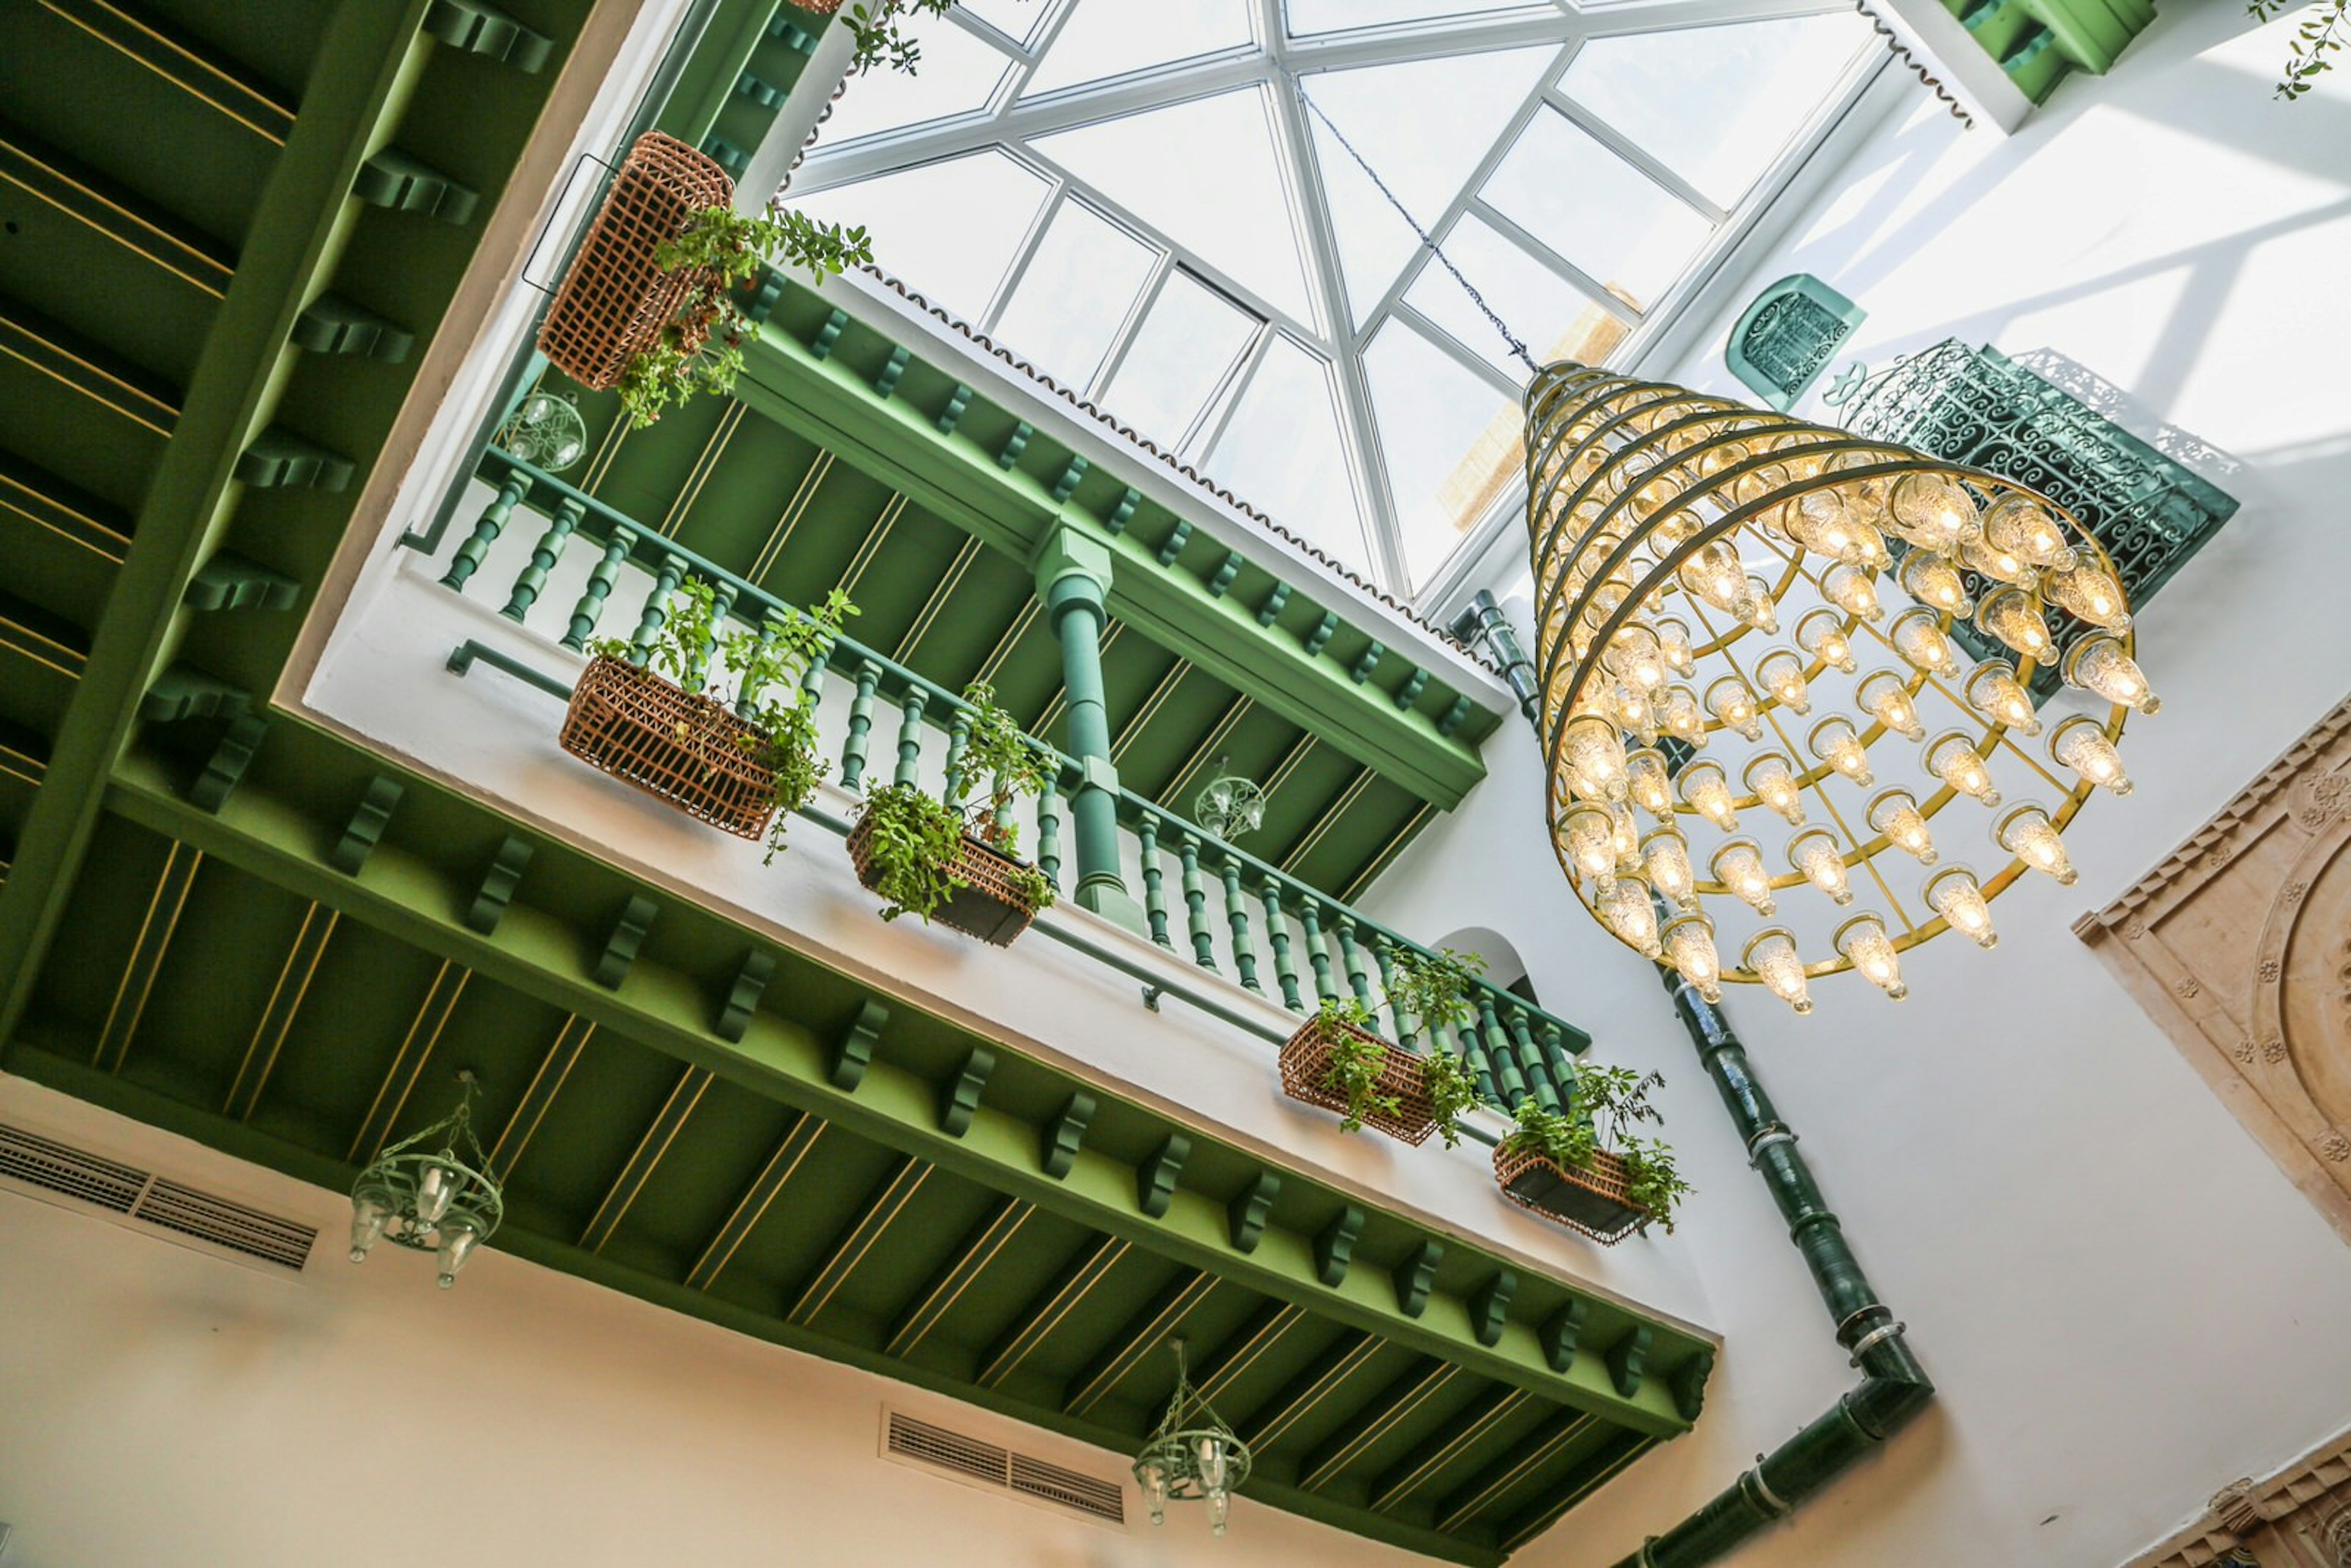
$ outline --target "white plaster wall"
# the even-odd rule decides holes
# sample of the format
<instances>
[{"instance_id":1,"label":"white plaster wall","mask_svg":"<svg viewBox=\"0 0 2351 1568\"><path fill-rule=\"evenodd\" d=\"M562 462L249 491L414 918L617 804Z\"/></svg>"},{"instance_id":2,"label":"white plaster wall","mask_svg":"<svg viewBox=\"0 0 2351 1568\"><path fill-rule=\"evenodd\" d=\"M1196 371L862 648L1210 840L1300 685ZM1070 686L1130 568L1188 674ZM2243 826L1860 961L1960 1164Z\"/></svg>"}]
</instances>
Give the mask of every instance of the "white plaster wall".
<instances>
[{"instance_id":1,"label":"white plaster wall","mask_svg":"<svg viewBox=\"0 0 2351 1568\"><path fill-rule=\"evenodd\" d=\"M1793 270L1816 273L1871 313L1850 351L1875 365L1942 338L2062 353L2132 393L2143 437L2168 423L2202 437L2242 465L2218 477L2243 509L2140 617L2140 655L2166 704L2126 739L2137 794L2095 804L2067 833L2080 885L2031 879L1998 903L1999 950L1938 942L1906 957L1913 999L1896 1008L1848 977L1821 984L1808 1020L1757 992L1734 992L1729 1010L1880 1291L1895 1307L1942 1393L1934 1409L1871 1465L1737 1555L1740 1567L2116 1563L2195 1514L2221 1483L2268 1469L2341 1427L2351 1408L2351 1255L2068 929L2156 862L2351 687L2351 538L2340 499L2351 487L2351 299L2339 284L2351 246L2351 93L2340 83L2291 106L2269 98L2289 24L2255 30L2237 5L2168 6L2107 79L2071 79L2012 141L1963 132L1927 98L1855 155L1845 183L1750 268L1752 289ZM1676 1522L1852 1385L1815 1293L1645 964L1599 933L1568 892L1541 838L1535 748L1523 726L1488 747L1490 776L1462 810L1422 837L1366 902L1418 930L1489 925L1519 946L1544 1003L1592 1028L1604 1055L1667 1071L1670 1126L1700 1189L1678 1239L1634 1244L1688 1254L1728 1345L1697 1432L1649 1456L1522 1554L1536 1568L1597 1568ZM1742 396L1719 361L1729 313L1670 379Z\"/></svg>"},{"instance_id":2,"label":"white plaster wall","mask_svg":"<svg viewBox=\"0 0 2351 1568\"><path fill-rule=\"evenodd\" d=\"M0 1078L0 1119L322 1228L300 1277L250 1267L0 1186L0 1520L15 1527L10 1568L405 1568L423 1562L449 1568L955 1564L955 1568L1165 1568L1274 1561L1307 1568L1401 1568L1417 1557L1239 1498L1227 1541L1213 1541L1197 1509L1177 1509L1155 1531L1125 1471L1125 1458L911 1387L726 1331L494 1251L480 1254L453 1291L434 1289L428 1259L383 1249L362 1268L343 1260L349 1201L15 1079ZM1126 1486L1127 1527L1092 1522L876 1457L884 1406Z\"/></svg>"}]
</instances>

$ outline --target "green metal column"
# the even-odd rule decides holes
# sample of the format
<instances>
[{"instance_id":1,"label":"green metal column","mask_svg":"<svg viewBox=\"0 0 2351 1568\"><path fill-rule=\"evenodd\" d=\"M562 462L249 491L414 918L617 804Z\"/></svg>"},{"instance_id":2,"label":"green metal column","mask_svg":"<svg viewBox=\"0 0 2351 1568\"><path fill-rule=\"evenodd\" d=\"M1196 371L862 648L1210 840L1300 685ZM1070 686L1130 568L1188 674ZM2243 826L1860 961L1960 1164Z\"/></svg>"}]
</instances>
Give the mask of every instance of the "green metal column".
<instances>
[{"instance_id":1,"label":"green metal column","mask_svg":"<svg viewBox=\"0 0 2351 1568\"><path fill-rule=\"evenodd\" d=\"M1080 762L1081 773L1069 803L1078 877L1074 897L1080 906L1105 915L1142 935L1149 931L1142 910L1123 883L1117 838L1118 775L1111 760L1111 738L1101 658L1101 639L1106 624L1106 600L1112 579L1112 554L1107 542L1065 525L1048 537L1035 562L1038 594L1061 646L1066 697L1064 748Z\"/></svg>"}]
</instances>

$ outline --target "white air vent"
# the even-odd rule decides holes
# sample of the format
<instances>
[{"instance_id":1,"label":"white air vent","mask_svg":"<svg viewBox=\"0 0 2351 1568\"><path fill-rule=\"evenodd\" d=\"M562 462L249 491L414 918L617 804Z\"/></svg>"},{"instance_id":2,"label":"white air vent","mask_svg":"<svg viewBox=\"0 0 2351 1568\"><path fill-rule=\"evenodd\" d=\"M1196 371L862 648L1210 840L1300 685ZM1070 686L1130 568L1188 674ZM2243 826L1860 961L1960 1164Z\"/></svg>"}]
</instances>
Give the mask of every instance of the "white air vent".
<instances>
[{"instance_id":1,"label":"white air vent","mask_svg":"<svg viewBox=\"0 0 2351 1568\"><path fill-rule=\"evenodd\" d=\"M883 1454L949 1473L961 1479L1012 1493L1108 1523L1124 1525L1123 1493L1120 1485L1009 1450L1000 1446L892 1411L885 1412Z\"/></svg>"},{"instance_id":2,"label":"white air vent","mask_svg":"<svg viewBox=\"0 0 2351 1568\"><path fill-rule=\"evenodd\" d=\"M305 1268L317 1229L152 1176L149 1173L15 1128L0 1125L0 1176L264 1262L297 1272Z\"/></svg>"}]
</instances>

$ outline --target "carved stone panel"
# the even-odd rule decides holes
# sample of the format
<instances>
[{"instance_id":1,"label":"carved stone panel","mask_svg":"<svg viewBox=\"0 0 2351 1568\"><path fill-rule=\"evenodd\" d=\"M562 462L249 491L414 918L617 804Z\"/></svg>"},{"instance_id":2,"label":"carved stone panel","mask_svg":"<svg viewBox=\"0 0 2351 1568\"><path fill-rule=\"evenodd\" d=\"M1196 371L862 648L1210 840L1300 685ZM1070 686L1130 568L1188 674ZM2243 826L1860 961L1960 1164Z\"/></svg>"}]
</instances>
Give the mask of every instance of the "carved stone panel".
<instances>
[{"instance_id":1,"label":"carved stone panel","mask_svg":"<svg viewBox=\"0 0 2351 1568\"><path fill-rule=\"evenodd\" d=\"M2075 927L2296 1184L2351 1241L2351 700L2335 709L2187 843L2107 908L2085 917Z\"/></svg>"}]
</instances>

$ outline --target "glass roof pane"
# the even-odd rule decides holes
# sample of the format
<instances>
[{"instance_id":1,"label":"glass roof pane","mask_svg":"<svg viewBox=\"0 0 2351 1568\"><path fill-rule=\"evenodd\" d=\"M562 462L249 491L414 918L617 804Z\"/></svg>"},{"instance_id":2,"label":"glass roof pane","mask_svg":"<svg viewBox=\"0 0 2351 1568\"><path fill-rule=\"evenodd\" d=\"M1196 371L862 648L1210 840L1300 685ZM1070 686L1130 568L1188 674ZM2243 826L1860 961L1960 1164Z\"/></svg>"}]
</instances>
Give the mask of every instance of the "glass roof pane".
<instances>
[{"instance_id":1,"label":"glass roof pane","mask_svg":"<svg viewBox=\"0 0 2351 1568\"><path fill-rule=\"evenodd\" d=\"M995 339L1082 395L1149 276L1157 254L1075 200L1064 200L1050 223L994 330Z\"/></svg>"},{"instance_id":2,"label":"glass roof pane","mask_svg":"<svg viewBox=\"0 0 2351 1568\"><path fill-rule=\"evenodd\" d=\"M817 193L796 204L816 219L865 225L872 234L876 263L946 309L973 321L981 319L1015 253L1050 193L1049 183L1000 151L989 151L882 176Z\"/></svg>"},{"instance_id":3,"label":"glass roof pane","mask_svg":"<svg viewBox=\"0 0 2351 1568\"><path fill-rule=\"evenodd\" d=\"M1154 0L1146 8L1136 0L1072 0L1076 7L1022 92L1026 98L1251 43L1248 0Z\"/></svg>"},{"instance_id":4,"label":"glass roof pane","mask_svg":"<svg viewBox=\"0 0 2351 1568\"><path fill-rule=\"evenodd\" d=\"M1306 94L1418 220L1433 225L1468 179L1542 76L1559 61L1560 48L1544 46L1327 73L1303 78ZM1307 111L1353 319L1364 322L1420 245L1415 234L1317 115Z\"/></svg>"},{"instance_id":5,"label":"glass roof pane","mask_svg":"<svg viewBox=\"0 0 2351 1568\"><path fill-rule=\"evenodd\" d=\"M1594 361L1589 350L1595 330L1621 324L1616 316L1473 214L1465 215L1445 240L1446 253L1512 331L1521 337L1539 363L1564 357ZM1517 383L1524 382L1527 371L1452 275L1433 261L1424 267L1404 297L1405 301Z\"/></svg>"},{"instance_id":6,"label":"glass roof pane","mask_svg":"<svg viewBox=\"0 0 2351 1568\"><path fill-rule=\"evenodd\" d=\"M1041 137L1035 149L1239 284L1300 321L1312 321L1303 266L1260 92L1252 87Z\"/></svg>"},{"instance_id":7,"label":"glass roof pane","mask_svg":"<svg viewBox=\"0 0 2351 1568\"><path fill-rule=\"evenodd\" d=\"M959 0L958 8L977 19L987 24L1015 42L1025 45L1058 8L1054 0Z\"/></svg>"},{"instance_id":8,"label":"glass roof pane","mask_svg":"<svg viewBox=\"0 0 2351 1568\"><path fill-rule=\"evenodd\" d=\"M1217 482L1267 513L1273 520L1367 575L1371 571L1361 517L1348 476L1328 365L1286 337L1277 336L1243 393L1226 430L1203 466Z\"/></svg>"},{"instance_id":9,"label":"glass roof pane","mask_svg":"<svg viewBox=\"0 0 2351 1568\"><path fill-rule=\"evenodd\" d=\"M1393 23L1415 21L1493 12L1510 14L1549 8L1539 5L1498 5L1495 0L1284 0L1285 32L1296 37Z\"/></svg>"},{"instance_id":10,"label":"glass roof pane","mask_svg":"<svg viewBox=\"0 0 2351 1568\"><path fill-rule=\"evenodd\" d=\"M1520 407L1404 322L1391 321L1381 328L1363 358L1395 507L1407 574L1416 591L1439 568L1521 469Z\"/></svg>"},{"instance_id":11,"label":"glass roof pane","mask_svg":"<svg viewBox=\"0 0 2351 1568\"><path fill-rule=\"evenodd\" d=\"M1578 52L1564 79L1563 89L1724 208L1737 204L1815 110L1873 32L1865 17L1849 9L1817 16L1593 39Z\"/></svg>"},{"instance_id":12,"label":"glass roof pane","mask_svg":"<svg viewBox=\"0 0 2351 1568\"><path fill-rule=\"evenodd\" d=\"M1258 329L1260 322L1179 269L1170 274L1101 402L1105 408L1165 450L1175 452Z\"/></svg>"},{"instance_id":13,"label":"glass roof pane","mask_svg":"<svg viewBox=\"0 0 2351 1568\"><path fill-rule=\"evenodd\" d=\"M1484 189L1487 201L1540 242L1639 309L1647 310L1672 283L1710 234L1709 222L1559 113L1548 110L1539 114Z\"/></svg>"},{"instance_id":14,"label":"glass roof pane","mask_svg":"<svg viewBox=\"0 0 2351 1568\"><path fill-rule=\"evenodd\" d=\"M837 103L825 130L826 141L838 145L859 138L982 110L1014 62L1001 51L945 17L923 12L904 24L921 49L914 74L877 67L859 74Z\"/></svg>"}]
</instances>

